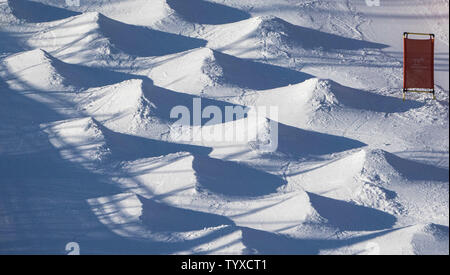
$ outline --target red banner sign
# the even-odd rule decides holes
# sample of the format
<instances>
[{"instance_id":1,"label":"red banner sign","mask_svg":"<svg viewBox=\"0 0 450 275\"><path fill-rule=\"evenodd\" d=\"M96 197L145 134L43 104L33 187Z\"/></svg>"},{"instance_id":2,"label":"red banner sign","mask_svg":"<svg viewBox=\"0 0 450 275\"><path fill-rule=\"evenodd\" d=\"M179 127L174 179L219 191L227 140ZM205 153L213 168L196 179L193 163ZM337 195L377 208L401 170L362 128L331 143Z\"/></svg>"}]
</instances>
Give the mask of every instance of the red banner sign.
<instances>
[{"instance_id":1,"label":"red banner sign","mask_svg":"<svg viewBox=\"0 0 450 275\"><path fill-rule=\"evenodd\" d=\"M405 34L404 39L404 91L413 90L434 90L434 35L429 35L431 39L412 39L408 38L408 34Z\"/></svg>"}]
</instances>

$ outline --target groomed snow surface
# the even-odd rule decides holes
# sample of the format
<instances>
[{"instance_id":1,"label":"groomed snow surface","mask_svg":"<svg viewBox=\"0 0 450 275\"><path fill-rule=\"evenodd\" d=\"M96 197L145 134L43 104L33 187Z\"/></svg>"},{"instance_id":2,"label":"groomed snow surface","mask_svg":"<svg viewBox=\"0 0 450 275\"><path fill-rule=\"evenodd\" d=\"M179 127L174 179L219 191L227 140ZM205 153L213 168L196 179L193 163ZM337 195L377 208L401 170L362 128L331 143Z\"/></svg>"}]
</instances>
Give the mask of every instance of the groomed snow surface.
<instances>
[{"instance_id":1,"label":"groomed snow surface","mask_svg":"<svg viewBox=\"0 0 450 275\"><path fill-rule=\"evenodd\" d=\"M381 1L380 7L369 7L364 0L129 0L70 1L56 0L0 0L0 254L65 254L66 243L77 242L84 254L449 254L449 29L448 0L419 1L415 0ZM254 130L257 135L248 141L185 140L170 112L177 106L185 106L193 115L195 102L200 98L202 107L216 106L221 110L247 106L278 107L278 113L269 112L263 117L226 118L215 125L186 125L184 129L205 133L215 126L224 126L225 132ZM406 102L402 100L402 35L404 31L436 33L436 100L425 94L408 94ZM278 145L274 152L259 150L257 144L272 123L277 121Z\"/></svg>"}]
</instances>

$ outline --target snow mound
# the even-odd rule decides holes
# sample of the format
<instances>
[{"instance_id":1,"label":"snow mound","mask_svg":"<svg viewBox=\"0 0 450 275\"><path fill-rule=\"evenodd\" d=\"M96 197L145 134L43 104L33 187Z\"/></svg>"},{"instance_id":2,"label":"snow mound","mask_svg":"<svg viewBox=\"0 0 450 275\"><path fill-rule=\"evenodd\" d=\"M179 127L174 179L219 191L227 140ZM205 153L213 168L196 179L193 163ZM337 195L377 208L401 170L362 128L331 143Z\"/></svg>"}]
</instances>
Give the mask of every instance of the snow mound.
<instances>
[{"instance_id":1,"label":"snow mound","mask_svg":"<svg viewBox=\"0 0 450 275\"><path fill-rule=\"evenodd\" d=\"M419 255L449 255L449 230L448 226L445 226L431 223L423 226L419 226L417 232L413 235L412 244L414 250L414 254Z\"/></svg>"},{"instance_id":2,"label":"snow mound","mask_svg":"<svg viewBox=\"0 0 450 275\"><path fill-rule=\"evenodd\" d=\"M371 207L395 214L402 213L404 207L399 203L397 193L391 190L396 190L395 186L405 186L407 181L423 181L444 182L448 182L448 170L425 164L401 158L391 153L381 150L364 149L342 158L325 163L320 163L315 166L299 169L292 167L287 179L289 188L295 188L299 187L309 192L323 195L337 200L352 201L365 206Z\"/></svg>"},{"instance_id":3,"label":"snow mound","mask_svg":"<svg viewBox=\"0 0 450 275\"><path fill-rule=\"evenodd\" d=\"M361 117L361 113L381 113L379 114L391 113L395 110L400 112L420 107L421 103L413 101L404 102L400 99L371 93L343 86L333 81L316 78L311 78L299 84L289 86L265 91L251 92L247 93L244 97L244 101L248 104L259 106L278 106L279 110L279 122L298 127L307 127L311 125L330 124L330 120L339 123Z\"/></svg>"},{"instance_id":4,"label":"snow mound","mask_svg":"<svg viewBox=\"0 0 450 275\"><path fill-rule=\"evenodd\" d=\"M209 142L204 143L205 146L209 146L214 148L213 155L219 158L240 160L238 159L251 159L255 157L272 158L283 158L290 161L296 161L323 156L346 151L366 146L366 144L354 139L293 127L276 121L272 112L267 111L265 115L270 114L271 119L262 116L263 112L261 112L255 116L250 113L248 118L224 124L224 132L235 136L234 145L227 142L212 144ZM203 132L208 132L208 127Z\"/></svg>"},{"instance_id":5,"label":"snow mound","mask_svg":"<svg viewBox=\"0 0 450 275\"><path fill-rule=\"evenodd\" d=\"M105 136L102 129L103 128L97 121L89 117L88 118L76 119L64 121L60 121L43 125L41 127L48 136L50 142L54 147L58 149L63 159L66 159L81 164L87 168L95 168L100 164L109 160L111 156L111 151L107 144Z\"/></svg>"},{"instance_id":6,"label":"snow mound","mask_svg":"<svg viewBox=\"0 0 450 275\"><path fill-rule=\"evenodd\" d=\"M80 109L104 124L108 128L120 132L139 134L144 134L148 137L160 137L163 132L167 131L167 126L158 119L155 115L156 106L145 96L144 89L144 84L143 80L136 79L134 80L128 80L117 84L99 88L87 90L81 94L78 103Z\"/></svg>"},{"instance_id":7,"label":"snow mound","mask_svg":"<svg viewBox=\"0 0 450 275\"><path fill-rule=\"evenodd\" d=\"M266 59L272 59L280 57L289 58L292 52L298 50L304 51L307 50L355 50L367 48L383 48L384 45L347 38L294 25L279 18L272 16L260 16L234 23L218 26L206 28L202 36L209 41L208 47L218 50L222 52L243 58Z\"/></svg>"},{"instance_id":8,"label":"snow mound","mask_svg":"<svg viewBox=\"0 0 450 275\"><path fill-rule=\"evenodd\" d=\"M430 223L431 224L419 224L380 232L377 237L334 251L333 254L350 254L355 253L365 255L448 255L449 251L449 228L446 226Z\"/></svg>"},{"instance_id":9,"label":"snow mound","mask_svg":"<svg viewBox=\"0 0 450 275\"><path fill-rule=\"evenodd\" d=\"M168 249L172 246L178 246L179 250L176 254L243 254L246 248L242 241L242 232L227 219L220 216L201 212L182 209L170 206L153 200L149 200L131 193L126 193L108 197L104 197L87 200L93 211L98 217L101 222L111 229L111 231L123 237L136 238L144 242L151 242L158 243ZM212 235L215 238L208 238Z\"/></svg>"},{"instance_id":10,"label":"snow mound","mask_svg":"<svg viewBox=\"0 0 450 275\"><path fill-rule=\"evenodd\" d=\"M223 69L215 61L215 53L211 50L207 48L201 48L177 55L160 65L152 69L149 76L154 82L157 85L165 88L197 95L203 94L208 87L214 87L223 77ZM210 65L211 70L206 70L207 65ZM173 81L173 79L178 79L181 81Z\"/></svg>"},{"instance_id":11,"label":"snow mound","mask_svg":"<svg viewBox=\"0 0 450 275\"><path fill-rule=\"evenodd\" d=\"M203 184L205 178L212 177L209 172L199 168L198 162L206 158L212 169L219 169L217 162L225 169L231 173L231 169L243 169L252 170L243 166L238 168L214 159L196 156L189 153L181 152L160 157L141 159L125 163L122 167L128 177L124 176L117 180L121 187L147 198L160 200L171 206L196 211L202 211L226 217L235 223L236 225L274 232L288 231L316 217L317 214L310 204L308 195L303 191L296 191L284 194L274 193L262 196L260 191L253 188L253 193L247 189L259 184L261 188L271 188L267 181L261 181L261 175L258 179L247 177L239 183L245 186L239 187L247 193L241 193L237 197L232 194L223 194L219 188L223 189L234 185L231 181L224 180L210 179L220 186L215 188L209 185L207 191ZM265 178L276 177L267 174ZM180 176L174 178L174 173ZM259 173L254 170L253 174Z\"/></svg>"},{"instance_id":12,"label":"snow mound","mask_svg":"<svg viewBox=\"0 0 450 275\"><path fill-rule=\"evenodd\" d=\"M181 143L191 143L205 146L218 145L219 141L214 139L214 135L209 134L216 127L223 127L223 133L228 129L238 128L237 132L243 135L248 131L244 119L237 119L224 117L218 122L207 125L204 118L199 125L193 125L194 117L179 124L177 116L173 117L173 113L181 107L195 115L194 105L196 106L193 96L168 90L155 86L148 81L137 79L132 79L116 84L98 88L90 89L78 94L75 100L79 110L86 115L94 117L108 128L115 131L158 140L170 140ZM228 107L234 107L235 105L220 101L203 98L200 106L215 106L223 111ZM253 134L262 127L266 119L251 124ZM229 144L236 140L224 141L224 143Z\"/></svg>"},{"instance_id":13,"label":"snow mound","mask_svg":"<svg viewBox=\"0 0 450 275\"><path fill-rule=\"evenodd\" d=\"M326 111L339 106L339 102L335 94L332 93L328 82L316 78L312 78L301 83L271 90L264 91L253 93L249 93L245 95L244 101L255 106L277 106L279 110L279 116L278 121L289 125L306 125L313 117L315 115L322 110ZM273 119L277 118L271 117Z\"/></svg>"},{"instance_id":14,"label":"snow mound","mask_svg":"<svg viewBox=\"0 0 450 275\"><path fill-rule=\"evenodd\" d=\"M53 55L62 60L73 63L81 63L87 60L95 60L101 57L107 58L111 54L112 48L112 44L106 36L102 33L100 25L103 17L100 13L87 13L58 21L49 25L48 29L41 32L28 40L28 44L36 48L42 48L49 52ZM71 32L71 36L66 34Z\"/></svg>"},{"instance_id":15,"label":"snow mound","mask_svg":"<svg viewBox=\"0 0 450 275\"><path fill-rule=\"evenodd\" d=\"M271 65L241 59L206 48L200 48L168 58L169 60L151 70L150 77L154 80L155 84L173 90L198 95L205 95L211 97L218 96L222 97L239 96L243 89L248 90L263 90L302 82L311 76L303 73ZM253 72L250 76L247 72ZM176 79L179 81L172 81Z\"/></svg>"},{"instance_id":16,"label":"snow mound","mask_svg":"<svg viewBox=\"0 0 450 275\"><path fill-rule=\"evenodd\" d=\"M321 163L315 167L309 167L303 172L292 170L291 174L288 178L289 185L293 188L299 186L310 192L323 195L337 200L352 201L362 205L382 210L390 213L397 214L402 212L402 207L396 200L398 194L388 189L394 184L401 183L405 181L400 171L407 164L413 172L414 167L408 165L411 161L402 159L392 154L382 150L376 150L364 149L337 160L333 160L326 164ZM394 158L395 163L391 162Z\"/></svg>"},{"instance_id":17,"label":"snow mound","mask_svg":"<svg viewBox=\"0 0 450 275\"><path fill-rule=\"evenodd\" d=\"M116 20L130 24L145 26L150 26L169 16L174 12L167 4L166 0L154 0L150 1L146 0L122 1L118 0L107 0L108 4L105 4L106 0L90 3L88 7L83 6L83 9L91 12L98 11L107 16Z\"/></svg>"},{"instance_id":18,"label":"snow mound","mask_svg":"<svg viewBox=\"0 0 450 275\"><path fill-rule=\"evenodd\" d=\"M116 55L125 54L133 56L157 56L170 54L204 46L206 42L202 40L159 31L144 27L126 24L109 18L97 12L91 12L72 17L49 24L48 28L35 36L28 40L28 44L36 48L43 48L57 57L65 61L75 63L88 62L84 64L94 63L92 61L103 62L109 62L111 55ZM73 35L65 35L70 32Z\"/></svg>"},{"instance_id":19,"label":"snow mound","mask_svg":"<svg viewBox=\"0 0 450 275\"><path fill-rule=\"evenodd\" d=\"M387 183L404 180L411 181L425 181L448 182L448 170L431 165L415 161L402 158L394 154L379 149L377 150L370 150L366 160L365 172L369 179L374 180L380 180Z\"/></svg>"},{"instance_id":20,"label":"snow mound","mask_svg":"<svg viewBox=\"0 0 450 275\"><path fill-rule=\"evenodd\" d=\"M73 64L66 63L54 57L47 52L41 49L36 49L11 56L5 59L3 66L6 69L1 73L15 87L19 89L37 89L43 91L73 91L85 88L99 87L126 80L131 77L127 74Z\"/></svg>"},{"instance_id":21,"label":"snow mound","mask_svg":"<svg viewBox=\"0 0 450 275\"><path fill-rule=\"evenodd\" d=\"M14 55L4 60L4 65L7 73L14 79L18 86L22 88L22 89L33 88L46 91L60 91L65 89L65 77L58 72L56 66L61 65L58 60L54 58L46 52L40 49L30 51Z\"/></svg>"},{"instance_id":22,"label":"snow mound","mask_svg":"<svg viewBox=\"0 0 450 275\"><path fill-rule=\"evenodd\" d=\"M157 162L162 159L166 159L168 162L177 160L187 154L203 155L207 155L211 150L207 148L189 145L173 143L157 140L116 132L106 127L94 118L88 117L54 122L41 125L41 127L48 137L51 143L60 153L64 159L79 163L88 162L88 168L93 168L102 170L111 169L111 166L121 162L132 162L136 160L152 158ZM182 179L182 184L188 182L189 175L185 175ZM172 185L165 186L177 188L176 180L172 180ZM185 169L188 171L192 170L192 160ZM194 177L193 171L191 176ZM115 171L118 171L115 166Z\"/></svg>"}]
</instances>

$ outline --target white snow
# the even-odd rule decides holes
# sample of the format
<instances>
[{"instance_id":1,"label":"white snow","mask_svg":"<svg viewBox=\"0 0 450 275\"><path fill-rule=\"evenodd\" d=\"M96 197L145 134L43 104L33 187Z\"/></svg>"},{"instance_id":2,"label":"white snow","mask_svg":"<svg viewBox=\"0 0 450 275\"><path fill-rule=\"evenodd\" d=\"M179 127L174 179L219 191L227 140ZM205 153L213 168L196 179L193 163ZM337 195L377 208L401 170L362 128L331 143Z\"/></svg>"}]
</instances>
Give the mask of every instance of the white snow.
<instances>
[{"instance_id":1,"label":"white snow","mask_svg":"<svg viewBox=\"0 0 450 275\"><path fill-rule=\"evenodd\" d=\"M81 1L78 7L59 0L0 0L0 254L61 254L68 242L78 242L84 254L449 254L449 88L448 81L449 31L448 0L429 0L381 1L381 7L369 7L364 0L311 1L295 0L115 0ZM406 102L402 100L402 32L436 33L436 101L427 94L408 94ZM244 117L227 117L225 112L229 107L250 109L277 107L279 112L249 113ZM175 124L174 108L190 113L189 124ZM273 122L277 123L277 148L267 149L273 129ZM223 116L214 123L205 124L208 116L219 113ZM202 110L194 109L200 97Z\"/></svg>"}]
</instances>

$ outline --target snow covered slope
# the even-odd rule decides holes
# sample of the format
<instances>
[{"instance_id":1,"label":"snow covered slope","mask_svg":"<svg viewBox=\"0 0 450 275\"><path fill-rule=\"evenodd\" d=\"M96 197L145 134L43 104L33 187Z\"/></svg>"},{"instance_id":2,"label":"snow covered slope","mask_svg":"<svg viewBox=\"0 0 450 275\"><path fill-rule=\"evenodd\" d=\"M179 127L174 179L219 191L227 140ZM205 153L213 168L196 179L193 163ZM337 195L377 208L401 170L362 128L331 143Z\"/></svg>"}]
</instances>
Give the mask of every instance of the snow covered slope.
<instances>
[{"instance_id":1,"label":"snow covered slope","mask_svg":"<svg viewBox=\"0 0 450 275\"><path fill-rule=\"evenodd\" d=\"M382 1L379 7L369 6L363 0L126 0L71 1L49 0L0 0L0 254L64 254L66 243L77 242L84 254L449 254L449 173L448 0L416 1ZM408 94L407 101L402 101L402 35L404 31L436 33L436 101L426 94Z\"/></svg>"}]
</instances>

